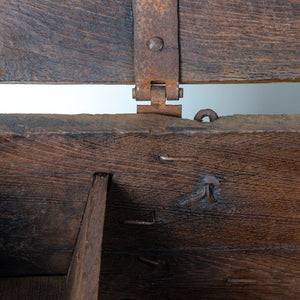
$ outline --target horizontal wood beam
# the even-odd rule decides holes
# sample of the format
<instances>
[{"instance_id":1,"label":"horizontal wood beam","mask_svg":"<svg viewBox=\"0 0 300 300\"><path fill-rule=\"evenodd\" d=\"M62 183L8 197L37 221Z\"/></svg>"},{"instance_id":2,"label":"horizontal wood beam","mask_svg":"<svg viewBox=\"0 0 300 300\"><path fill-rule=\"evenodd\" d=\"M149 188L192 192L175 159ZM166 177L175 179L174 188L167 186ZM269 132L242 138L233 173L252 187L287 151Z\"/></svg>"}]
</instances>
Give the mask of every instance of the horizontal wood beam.
<instances>
[{"instance_id":1,"label":"horizontal wood beam","mask_svg":"<svg viewBox=\"0 0 300 300\"><path fill-rule=\"evenodd\" d=\"M6 82L79 83L134 83L133 52L133 24L131 0L74 1L6 0L0 2L0 81ZM300 41L298 37L300 20L300 8L297 0L287 0L279 1L273 0L259 1L217 0L211 1L179 0L180 83L223 82L290 81L300 81Z\"/></svg>"},{"instance_id":2,"label":"horizontal wood beam","mask_svg":"<svg viewBox=\"0 0 300 300\"><path fill-rule=\"evenodd\" d=\"M100 282L100 292L102 299L134 299L134 292L138 299L173 299L200 298L223 299L225 294L230 299L276 298L294 299L300 285L297 267L300 256L299 211L299 162L300 115L294 115L222 117L213 123L207 123L153 115L90 116L32 115L0 115L0 143L1 147L0 166L0 262L1 276L40 275L67 274L93 174L98 171L113 174L106 209L103 242L103 254ZM212 178L217 181L209 189L215 201L203 194L204 186Z\"/></svg>"}]
</instances>

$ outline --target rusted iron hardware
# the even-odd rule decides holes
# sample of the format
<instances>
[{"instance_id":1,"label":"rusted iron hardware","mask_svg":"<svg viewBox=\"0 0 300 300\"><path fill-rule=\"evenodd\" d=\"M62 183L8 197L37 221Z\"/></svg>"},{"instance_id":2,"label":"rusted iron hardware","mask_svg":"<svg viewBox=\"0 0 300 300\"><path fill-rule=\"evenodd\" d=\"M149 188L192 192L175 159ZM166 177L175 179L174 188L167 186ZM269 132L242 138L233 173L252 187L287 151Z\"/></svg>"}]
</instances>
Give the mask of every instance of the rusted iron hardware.
<instances>
[{"instance_id":1,"label":"rusted iron hardware","mask_svg":"<svg viewBox=\"0 0 300 300\"><path fill-rule=\"evenodd\" d=\"M195 114L194 120L201 122L203 121L203 118L208 117L211 123L212 122L213 122L220 118L219 117L217 113L211 109L202 109L204 110L199 110L196 115Z\"/></svg>"},{"instance_id":2,"label":"rusted iron hardware","mask_svg":"<svg viewBox=\"0 0 300 300\"><path fill-rule=\"evenodd\" d=\"M134 57L135 79L136 85L133 89L133 98L139 101L151 101L151 105L139 105L137 109L137 113L153 113L181 117L181 105L167 105L165 100L177 100L183 96L183 90L179 88L179 60L178 37L178 4L177 0L133 0L134 32Z\"/></svg>"},{"instance_id":3,"label":"rusted iron hardware","mask_svg":"<svg viewBox=\"0 0 300 300\"><path fill-rule=\"evenodd\" d=\"M220 183L218 179L214 176L207 176L202 179L201 186L196 192L189 196L183 199L179 202L180 205L184 205L193 203L206 199L209 204L212 204L216 202L215 193L216 195L215 189L219 189Z\"/></svg>"}]
</instances>

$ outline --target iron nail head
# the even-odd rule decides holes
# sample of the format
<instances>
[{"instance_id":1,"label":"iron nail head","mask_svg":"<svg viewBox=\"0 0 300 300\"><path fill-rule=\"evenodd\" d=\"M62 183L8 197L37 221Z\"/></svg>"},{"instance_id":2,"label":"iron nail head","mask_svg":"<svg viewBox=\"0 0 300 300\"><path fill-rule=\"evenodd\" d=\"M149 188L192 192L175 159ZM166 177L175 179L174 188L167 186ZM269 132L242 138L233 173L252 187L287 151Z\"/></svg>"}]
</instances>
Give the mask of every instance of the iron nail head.
<instances>
[{"instance_id":1,"label":"iron nail head","mask_svg":"<svg viewBox=\"0 0 300 300\"><path fill-rule=\"evenodd\" d=\"M160 51L162 50L164 46L164 42L162 38L158 37L152 37L148 42L148 47L150 51L154 51L155 52Z\"/></svg>"}]
</instances>

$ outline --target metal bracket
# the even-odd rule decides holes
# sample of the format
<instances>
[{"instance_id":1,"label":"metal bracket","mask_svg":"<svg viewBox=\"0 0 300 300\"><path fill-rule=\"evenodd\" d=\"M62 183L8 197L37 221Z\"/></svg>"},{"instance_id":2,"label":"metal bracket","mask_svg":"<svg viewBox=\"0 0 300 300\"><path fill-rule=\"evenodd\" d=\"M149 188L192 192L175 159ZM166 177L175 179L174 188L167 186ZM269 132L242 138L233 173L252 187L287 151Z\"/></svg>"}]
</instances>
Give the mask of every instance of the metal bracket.
<instances>
[{"instance_id":1,"label":"metal bracket","mask_svg":"<svg viewBox=\"0 0 300 300\"><path fill-rule=\"evenodd\" d=\"M183 90L179 88L179 58L178 35L178 4L177 0L132 0L133 5L134 27L134 57L135 79L136 85L133 91L133 98L139 101L147 101L151 100L151 105L142 105L137 108L137 113L154 113L181 117L181 105L167 105L165 100L177 100L183 96Z\"/></svg>"}]
</instances>

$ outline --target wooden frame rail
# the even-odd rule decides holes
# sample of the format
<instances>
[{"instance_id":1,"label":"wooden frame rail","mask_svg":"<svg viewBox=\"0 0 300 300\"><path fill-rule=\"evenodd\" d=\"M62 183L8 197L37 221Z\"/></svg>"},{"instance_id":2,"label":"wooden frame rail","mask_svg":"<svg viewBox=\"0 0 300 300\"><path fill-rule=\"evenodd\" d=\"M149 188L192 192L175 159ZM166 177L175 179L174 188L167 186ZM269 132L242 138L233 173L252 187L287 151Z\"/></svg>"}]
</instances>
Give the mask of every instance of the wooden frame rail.
<instances>
[{"instance_id":1,"label":"wooden frame rail","mask_svg":"<svg viewBox=\"0 0 300 300\"><path fill-rule=\"evenodd\" d=\"M49 1L37 0L26 0L16 1L9 0L0 2L0 81L7 82L84 83L134 83L133 48L133 33L132 0L72 1L53 0ZM299 37L300 11L298 0L261 0L238 1L218 0L210 1L179 0L179 39L180 61L180 83L228 82L287 81L300 80L300 41Z\"/></svg>"}]
</instances>

